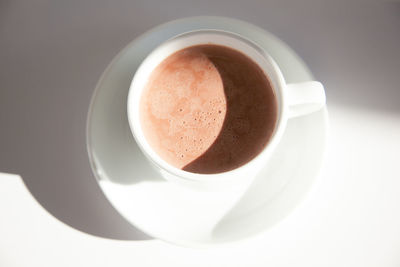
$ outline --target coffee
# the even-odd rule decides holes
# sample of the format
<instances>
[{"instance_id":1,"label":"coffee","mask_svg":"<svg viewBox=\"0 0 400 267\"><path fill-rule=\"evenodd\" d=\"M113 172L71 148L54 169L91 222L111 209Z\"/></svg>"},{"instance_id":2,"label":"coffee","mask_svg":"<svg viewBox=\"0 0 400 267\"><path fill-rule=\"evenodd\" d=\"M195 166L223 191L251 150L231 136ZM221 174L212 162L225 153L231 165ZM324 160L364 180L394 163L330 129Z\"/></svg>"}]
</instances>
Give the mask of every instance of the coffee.
<instances>
[{"instance_id":1,"label":"coffee","mask_svg":"<svg viewBox=\"0 0 400 267\"><path fill-rule=\"evenodd\" d=\"M239 167L248 162L260 153L268 143L273 133L277 119L277 102L271 83L260 67L248 57L240 52L224 46L207 44L208 45L198 45L183 49L171 55L159 64L152 73L142 94L140 102L140 120L145 137L155 152L168 163L176 167L190 172L207 174L225 172Z\"/></svg>"}]
</instances>

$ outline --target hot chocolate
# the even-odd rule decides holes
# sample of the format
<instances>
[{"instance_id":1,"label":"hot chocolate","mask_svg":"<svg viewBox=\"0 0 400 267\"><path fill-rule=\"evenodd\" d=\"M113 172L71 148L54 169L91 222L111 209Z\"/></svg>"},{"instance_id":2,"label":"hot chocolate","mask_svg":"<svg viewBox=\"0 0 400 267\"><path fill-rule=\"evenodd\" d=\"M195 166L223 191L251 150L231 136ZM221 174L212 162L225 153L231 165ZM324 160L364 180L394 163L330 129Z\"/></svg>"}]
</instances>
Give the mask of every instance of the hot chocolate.
<instances>
[{"instance_id":1,"label":"hot chocolate","mask_svg":"<svg viewBox=\"0 0 400 267\"><path fill-rule=\"evenodd\" d=\"M267 144L273 133L277 118L277 102L271 83L260 67L248 57L240 52L224 46L207 44L193 46L179 51L171 55L158 65L151 75L141 97L140 106L140 120L146 139L157 154L171 165L189 172L209 174L232 170L248 162L260 153Z\"/></svg>"}]
</instances>

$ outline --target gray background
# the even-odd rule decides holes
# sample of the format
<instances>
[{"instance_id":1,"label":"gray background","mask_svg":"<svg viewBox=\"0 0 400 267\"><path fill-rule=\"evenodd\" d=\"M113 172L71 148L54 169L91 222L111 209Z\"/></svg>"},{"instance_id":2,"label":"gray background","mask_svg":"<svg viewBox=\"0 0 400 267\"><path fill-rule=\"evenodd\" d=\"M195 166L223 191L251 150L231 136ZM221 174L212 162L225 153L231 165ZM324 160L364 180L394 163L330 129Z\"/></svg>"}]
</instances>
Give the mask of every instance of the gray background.
<instances>
[{"instance_id":1,"label":"gray background","mask_svg":"<svg viewBox=\"0 0 400 267\"><path fill-rule=\"evenodd\" d=\"M36 199L53 215L68 225L87 233L108 238L141 240L148 238L120 217L103 196L91 173L85 146L85 124L90 98L99 77L112 58L133 39L154 26L173 19L197 15L213 15L233 17L253 23L273 33L291 46L307 63L317 79L323 82L327 91L328 104L363 109L376 109L384 112L399 113L400 106L400 1L258 1L254 0L238 1L217 0L209 1L130 1L124 0L104 1L84 0L80 1L10 0L0 0L0 171L20 174Z\"/></svg>"}]
</instances>

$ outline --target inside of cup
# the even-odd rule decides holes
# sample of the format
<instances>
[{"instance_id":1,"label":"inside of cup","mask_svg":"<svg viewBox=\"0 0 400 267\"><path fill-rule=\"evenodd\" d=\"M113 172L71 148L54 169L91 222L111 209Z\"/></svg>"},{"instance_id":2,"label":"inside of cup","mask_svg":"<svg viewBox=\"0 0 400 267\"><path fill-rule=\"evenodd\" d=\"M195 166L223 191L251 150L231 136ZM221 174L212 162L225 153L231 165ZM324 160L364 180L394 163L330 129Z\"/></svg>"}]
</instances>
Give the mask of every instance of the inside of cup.
<instances>
[{"instance_id":1,"label":"inside of cup","mask_svg":"<svg viewBox=\"0 0 400 267\"><path fill-rule=\"evenodd\" d=\"M267 154L269 145L260 153L247 163L240 167L226 172L215 174L202 174L186 171L175 167L168 163L157 154L147 141L143 131L139 116L140 110L140 101L143 90L148 82L153 70L168 57L176 52L186 48L203 44L225 46L236 50L247 56L261 68L266 76L270 81L276 97L277 103L277 117L276 126L271 141L272 142L280 127L282 116L283 102L282 89L284 81L276 65L273 61L265 52L252 42L242 37L232 33L212 30L202 30L179 35L169 40L154 50L143 62L137 71L132 82L128 99L128 116L131 128L138 143L141 148L153 162L170 172L181 177L188 177L191 179L203 179L207 178L214 179L213 176L223 177L224 176L228 177L240 172L245 173L249 168L256 169L256 165L260 165L263 157Z\"/></svg>"}]
</instances>

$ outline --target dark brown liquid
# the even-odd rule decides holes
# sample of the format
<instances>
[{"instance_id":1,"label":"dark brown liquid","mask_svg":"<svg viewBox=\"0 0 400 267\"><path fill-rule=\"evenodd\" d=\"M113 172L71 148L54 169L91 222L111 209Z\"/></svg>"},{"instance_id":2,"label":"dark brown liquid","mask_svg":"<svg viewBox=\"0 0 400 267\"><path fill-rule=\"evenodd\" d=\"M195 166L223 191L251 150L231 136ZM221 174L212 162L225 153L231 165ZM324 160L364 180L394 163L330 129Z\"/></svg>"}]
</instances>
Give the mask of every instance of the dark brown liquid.
<instances>
[{"instance_id":1,"label":"dark brown liquid","mask_svg":"<svg viewBox=\"0 0 400 267\"><path fill-rule=\"evenodd\" d=\"M269 141L274 130L277 118L277 104L273 89L270 82L258 65L242 53L227 47L215 45L199 45L184 49L173 54L163 61L153 72L142 96L140 110L141 122L146 138L154 150L165 160L174 166L190 172L207 174L225 172L239 167L248 162L260 153Z\"/></svg>"}]
</instances>

